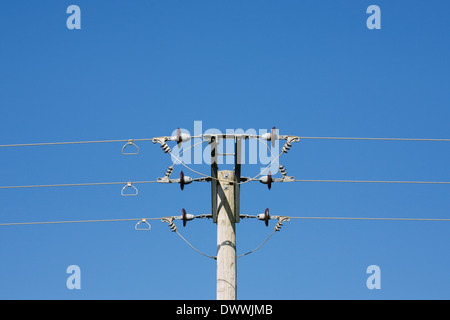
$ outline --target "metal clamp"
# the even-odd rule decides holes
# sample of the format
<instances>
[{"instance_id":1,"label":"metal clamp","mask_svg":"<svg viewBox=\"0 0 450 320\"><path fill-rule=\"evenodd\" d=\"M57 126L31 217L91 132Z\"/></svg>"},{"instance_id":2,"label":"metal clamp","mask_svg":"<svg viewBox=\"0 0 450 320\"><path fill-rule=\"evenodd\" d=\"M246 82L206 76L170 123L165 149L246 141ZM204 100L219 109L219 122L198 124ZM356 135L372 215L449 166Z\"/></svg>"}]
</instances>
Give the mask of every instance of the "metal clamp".
<instances>
[{"instance_id":1,"label":"metal clamp","mask_svg":"<svg viewBox=\"0 0 450 320\"><path fill-rule=\"evenodd\" d=\"M157 180L160 183L170 183L170 176L174 170L173 165L169 167L168 166L168 170L167 168L164 174L164 177L158 177Z\"/></svg>"},{"instance_id":2,"label":"metal clamp","mask_svg":"<svg viewBox=\"0 0 450 320\"><path fill-rule=\"evenodd\" d=\"M123 155L138 155L140 152L140 150L138 146L134 143L132 139L129 139L127 143L123 146L121 151ZM129 146L133 146L137 149L136 150L135 152L125 152L125 149Z\"/></svg>"},{"instance_id":3,"label":"metal clamp","mask_svg":"<svg viewBox=\"0 0 450 320\"><path fill-rule=\"evenodd\" d=\"M138 190L134 185L133 187L132 182L128 182L122 189L121 191L121 195L124 196L137 196L138 194ZM133 188L135 191L135 193L124 193L124 192L126 188Z\"/></svg>"},{"instance_id":4,"label":"metal clamp","mask_svg":"<svg viewBox=\"0 0 450 320\"><path fill-rule=\"evenodd\" d=\"M279 166L279 170L282 176L281 182L290 182L295 180L295 177L286 175L288 174L284 166L280 164Z\"/></svg>"},{"instance_id":5,"label":"metal clamp","mask_svg":"<svg viewBox=\"0 0 450 320\"><path fill-rule=\"evenodd\" d=\"M282 153L288 153L288 149L289 151L292 146L293 141L294 142L298 142L300 141L300 137L294 136L285 136L283 137L286 141L282 149Z\"/></svg>"},{"instance_id":6,"label":"metal clamp","mask_svg":"<svg viewBox=\"0 0 450 320\"><path fill-rule=\"evenodd\" d=\"M283 224L283 222L291 221L290 220L290 218L285 216L277 216L278 221L275 227L274 228L275 231L280 231Z\"/></svg>"},{"instance_id":7,"label":"metal clamp","mask_svg":"<svg viewBox=\"0 0 450 320\"><path fill-rule=\"evenodd\" d=\"M142 220L138 222L135 226L135 230L140 231L149 231L151 229L151 225L148 223L146 219L142 219ZM143 228L139 228L137 227L141 224L145 224L148 225Z\"/></svg>"},{"instance_id":8,"label":"metal clamp","mask_svg":"<svg viewBox=\"0 0 450 320\"><path fill-rule=\"evenodd\" d=\"M175 224L173 223L174 217L165 217L160 220L164 223L165 222L167 222L168 223L170 228L172 231L173 232L177 232L177 228Z\"/></svg>"},{"instance_id":9,"label":"metal clamp","mask_svg":"<svg viewBox=\"0 0 450 320\"><path fill-rule=\"evenodd\" d=\"M170 139L167 137L155 137L157 138L153 138L152 141L154 143L160 143L160 146L164 152L165 153L170 153L171 151L170 147L167 145L166 141Z\"/></svg>"}]
</instances>

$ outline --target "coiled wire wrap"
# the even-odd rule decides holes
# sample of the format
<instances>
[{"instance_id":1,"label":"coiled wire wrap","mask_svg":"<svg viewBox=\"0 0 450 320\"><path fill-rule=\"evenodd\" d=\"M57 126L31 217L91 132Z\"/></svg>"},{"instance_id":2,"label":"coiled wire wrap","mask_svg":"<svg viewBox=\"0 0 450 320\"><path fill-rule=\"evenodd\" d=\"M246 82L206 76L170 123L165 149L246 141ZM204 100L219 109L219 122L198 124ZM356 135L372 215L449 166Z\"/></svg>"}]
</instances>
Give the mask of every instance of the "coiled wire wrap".
<instances>
[{"instance_id":1,"label":"coiled wire wrap","mask_svg":"<svg viewBox=\"0 0 450 320\"><path fill-rule=\"evenodd\" d=\"M282 166L280 163L279 168L279 170L282 176L285 177L287 176L287 172L283 164Z\"/></svg>"},{"instance_id":2,"label":"coiled wire wrap","mask_svg":"<svg viewBox=\"0 0 450 320\"><path fill-rule=\"evenodd\" d=\"M169 139L166 137L160 137L158 138L154 138L152 139L153 143L160 143L160 146L164 152L165 153L170 153L171 151L170 147L168 146L166 142Z\"/></svg>"},{"instance_id":3,"label":"coiled wire wrap","mask_svg":"<svg viewBox=\"0 0 450 320\"><path fill-rule=\"evenodd\" d=\"M287 153L290 149L292 145L289 141L286 141L286 142L283 147L282 149L282 153Z\"/></svg>"},{"instance_id":4,"label":"coiled wire wrap","mask_svg":"<svg viewBox=\"0 0 450 320\"><path fill-rule=\"evenodd\" d=\"M282 149L281 153L288 153L288 151L292 146L292 142L296 142L300 141L300 138L298 137L292 136L288 136L286 139L286 141Z\"/></svg>"},{"instance_id":5,"label":"coiled wire wrap","mask_svg":"<svg viewBox=\"0 0 450 320\"><path fill-rule=\"evenodd\" d=\"M170 176L174 169L172 165L171 167L167 167L169 168L165 171L165 175L166 177L170 177Z\"/></svg>"},{"instance_id":6,"label":"coiled wire wrap","mask_svg":"<svg viewBox=\"0 0 450 320\"><path fill-rule=\"evenodd\" d=\"M165 153L167 153L171 152L171 150L169 146L168 147L167 143L163 142L162 144L161 142L161 147Z\"/></svg>"},{"instance_id":7,"label":"coiled wire wrap","mask_svg":"<svg viewBox=\"0 0 450 320\"><path fill-rule=\"evenodd\" d=\"M280 231L282 226L283 226L283 222L291 221L290 220L290 218L285 216L280 216L279 218L278 216L278 221L275 227L274 228L275 231Z\"/></svg>"},{"instance_id":8,"label":"coiled wire wrap","mask_svg":"<svg viewBox=\"0 0 450 320\"><path fill-rule=\"evenodd\" d=\"M172 232L177 232L177 228L175 224L173 223L174 217L165 217L160 220L164 223L165 222L167 222L168 223L170 228Z\"/></svg>"}]
</instances>

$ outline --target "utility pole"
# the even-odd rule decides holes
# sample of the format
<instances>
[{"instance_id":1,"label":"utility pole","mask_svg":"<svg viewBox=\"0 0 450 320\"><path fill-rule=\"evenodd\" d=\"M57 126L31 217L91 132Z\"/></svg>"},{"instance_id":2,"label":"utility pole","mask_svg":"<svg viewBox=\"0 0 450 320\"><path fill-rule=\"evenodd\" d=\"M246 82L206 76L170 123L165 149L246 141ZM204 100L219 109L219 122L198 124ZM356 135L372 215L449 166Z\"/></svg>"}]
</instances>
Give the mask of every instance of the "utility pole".
<instances>
[{"instance_id":1,"label":"utility pole","mask_svg":"<svg viewBox=\"0 0 450 320\"><path fill-rule=\"evenodd\" d=\"M282 178L273 178L270 169L266 175L258 179L245 177L241 177L241 170L242 140L257 139L261 141L271 141L273 149L276 140L286 140L281 152L269 165L266 169L284 153L287 153L291 146L292 142L298 142L301 138L294 136L278 135L274 126L270 133L265 133L261 135L241 134L204 134L194 137L183 133L178 128L176 136L166 137L157 137L152 139L153 143L159 143L163 151L178 159L172 152L166 141L176 141L180 150L182 143L193 138L200 138L209 142L211 157L211 175L193 179L184 175L182 170L179 179L169 179L173 169L173 165L166 170L164 177L158 178L159 183L179 183L182 191L185 185L197 181L207 181L211 183L211 215L207 215L217 226L217 257L207 256L216 259L217 263L216 294L217 300L236 300L237 286L236 223L239 223L241 217L248 219L248 215L240 215L240 185L245 182L257 180L271 188L272 182L283 182L294 181L294 177L287 176L287 172L283 165L278 165ZM218 157L234 155L234 170L226 170L218 171ZM288 217L278 216L271 217L267 208L265 213L251 217L264 220L267 227L269 219L279 219L274 231L279 231L283 221L289 221ZM227 139L234 139L234 153L218 153L218 144ZM186 222L193 219L194 215L187 215L183 208L183 215L179 217L164 218L162 222L168 222L172 232L177 230L173 223L173 219L183 219L183 227ZM272 151L267 146L272 156Z\"/></svg>"},{"instance_id":2,"label":"utility pole","mask_svg":"<svg viewBox=\"0 0 450 320\"><path fill-rule=\"evenodd\" d=\"M217 221L217 300L236 300L237 285L236 272L236 233L235 224L236 220L235 215L235 176L233 171L224 170L218 173L219 183L217 193L218 212Z\"/></svg>"},{"instance_id":3,"label":"utility pole","mask_svg":"<svg viewBox=\"0 0 450 320\"><path fill-rule=\"evenodd\" d=\"M217 225L217 271L216 296L217 300L236 300L237 291L236 236L236 230L235 225L240 219L240 192L241 170L241 137L233 137L235 143L234 162L234 171L226 170L218 172L217 163L217 145L218 141L217 137L212 137L211 142L211 172L213 177L217 177L217 180L212 179L211 186L213 220Z\"/></svg>"}]
</instances>

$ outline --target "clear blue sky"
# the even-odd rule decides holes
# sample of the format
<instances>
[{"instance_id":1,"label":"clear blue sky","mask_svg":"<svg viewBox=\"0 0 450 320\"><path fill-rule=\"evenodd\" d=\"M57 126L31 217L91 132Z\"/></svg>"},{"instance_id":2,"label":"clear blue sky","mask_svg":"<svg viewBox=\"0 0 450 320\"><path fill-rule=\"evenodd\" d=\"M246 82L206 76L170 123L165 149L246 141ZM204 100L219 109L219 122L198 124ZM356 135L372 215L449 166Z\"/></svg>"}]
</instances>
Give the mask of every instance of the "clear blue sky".
<instances>
[{"instance_id":1,"label":"clear blue sky","mask_svg":"<svg viewBox=\"0 0 450 320\"><path fill-rule=\"evenodd\" d=\"M448 1L299 1L295 0L195 1L112 1L3 1L0 12L0 144L138 138L168 135L179 126L193 131L194 120L203 121L203 129L262 129L277 126L283 134L306 136L450 138L450 34ZM258 251L238 260L238 299L450 299L449 222L320 221L296 220L288 223ZM162 222L154 221L150 232L135 232L133 222L0 227L0 299L215 299L216 262L194 252ZM275 214L298 216L450 218L450 188L446 185L418 185L307 183L275 184L271 191L257 182L241 186L241 212L255 215L268 207ZM209 183L189 184L182 193L176 185L139 185L139 197L120 197L120 185L102 186L0 190L0 223L15 222L160 217L181 214L181 207L194 214L210 212ZM449 142L401 142L304 140L296 144L282 159L290 175L300 179L407 180L450 181ZM153 180L161 176L171 160L152 142L141 142L139 156L122 156L122 143L10 148L1 148L0 186L64 183ZM178 229L192 243L207 254L216 255L216 227L210 220L198 220ZM238 254L258 246L272 230L259 221L247 220L237 226ZM366 8L373 3L381 6L382 30L368 30ZM66 8L73 3L81 7L81 30L66 29ZM81 290L66 289L66 267L74 264L81 267ZM381 269L381 290L366 289L366 267L377 264ZM242 175L255 176L261 165L245 165ZM207 173L207 165L197 165L194 169Z\"/></svg>"}]
</instances>

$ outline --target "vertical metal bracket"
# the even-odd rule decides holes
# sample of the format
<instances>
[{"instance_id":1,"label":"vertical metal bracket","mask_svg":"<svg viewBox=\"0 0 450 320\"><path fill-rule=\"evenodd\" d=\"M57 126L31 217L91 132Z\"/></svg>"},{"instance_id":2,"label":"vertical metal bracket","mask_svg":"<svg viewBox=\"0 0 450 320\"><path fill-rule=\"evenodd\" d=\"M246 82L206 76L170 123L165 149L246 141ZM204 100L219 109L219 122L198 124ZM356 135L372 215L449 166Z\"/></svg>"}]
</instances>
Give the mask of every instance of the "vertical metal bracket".
<instances>
[{"instance_id":1,"label":"vertical metal bracket","mask_svg":"<svg viewBox=\"0 0 450 320\"><path fill-rule=\"evenodd\" d=\"M211 211L212 215L213 223L217 223L218 207L217 199L218 185L218 176L217 153L217 146L218 142L217 140L217 136L211 136L210 140L211 156L211 198L212 209Z\"/></svg>"},{"instance_id":2,"label":"vertical metal bracket","mask_svg":"<svg viewBox=\"0 0 450 320\"><path fill-rule=\"evenodd\" d=\"M240 191L241 169L241 154L242 150L241 143L241 138L236 136L235 141L235 175L235 182L234 186L235 188L234 192L235 200L234 198L235 210L235 221L237 224L240 220Z\"/></svg>"}]
</instances>

